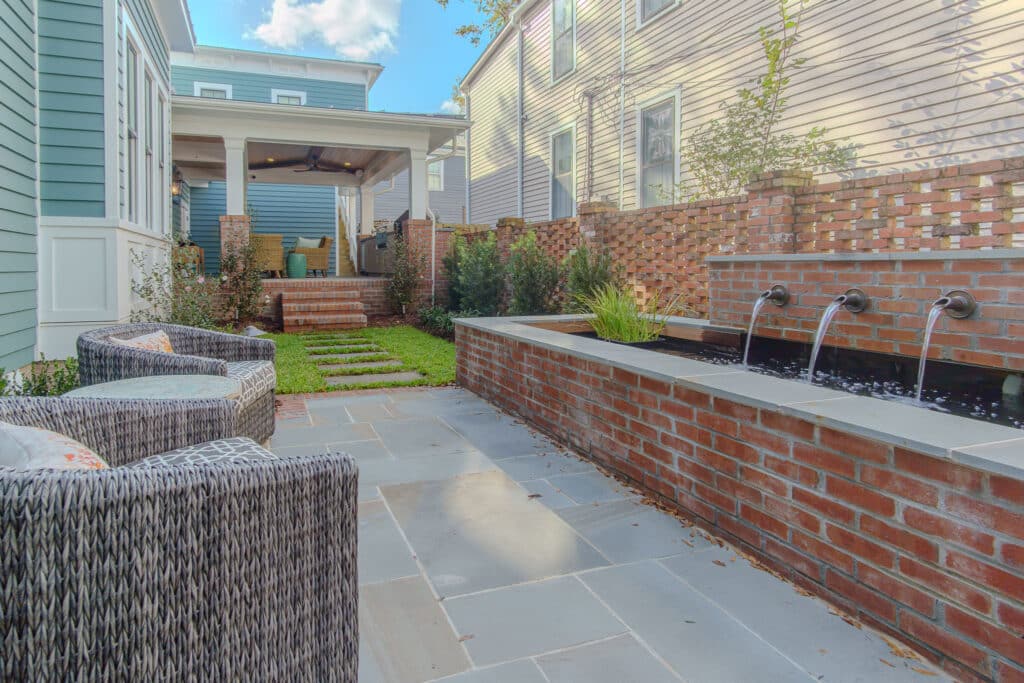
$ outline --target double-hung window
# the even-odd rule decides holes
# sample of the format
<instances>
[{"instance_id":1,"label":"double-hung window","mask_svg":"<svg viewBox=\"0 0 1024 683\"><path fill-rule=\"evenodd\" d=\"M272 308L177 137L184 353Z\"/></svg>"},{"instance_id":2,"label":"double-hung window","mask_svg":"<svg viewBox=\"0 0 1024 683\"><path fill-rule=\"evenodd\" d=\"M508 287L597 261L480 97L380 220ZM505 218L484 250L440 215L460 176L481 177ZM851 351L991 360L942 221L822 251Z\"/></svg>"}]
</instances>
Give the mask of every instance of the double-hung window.
<instances>
[{"instance_id":1,"label":"double-hung window","mask_svg":"<svg viewBox=\"0 0 1024 683\"><path fill-rule=\"evenodd\" d=\"M575 151L574 130L571 128L551 135L551 220L569 217L575 214L575 196L574 163Z\"/></svg>"},{"instance_id":2,"label":"double-hung window","mask_svg":"<svg viewBox=\"0 0 1024 683\"><path fill-rule=\"evenodd\" d=\"M170 182L168 107L168 85L137 33L126 15L126 31L124 77L124 127L121 132L124 139L124 184L125 192L122 214L123 219L136 226L160 234L167 234L169 230Z\"/></svg>"},{"instance_id":3,"label":"double-hung window","mask_svg":"<svg viewBox=\"0 0 1024 683\"><path fill-rule=\"evenodd\" d=\"M287 105L293 105L297 106L306 104L306 92L289 90L272 89L271 96L272 103Z\"/></svg>"},{"instance_id":4,"label":"double-hung window","mask_svg":"<svg viewBox=\"0 0 1024 683\"><path fill-rule=\"evenodd\" d=\"M232 99L232 86L228 84L215 83L195 82L193 96L214 99Z\"/></svg>"},{"instance_id":5,"label":"double-hung window","mask_svg":"<svg viewBox=\"0 0 1024 683\"><path fill-rule=\"evenodd\" d=\"M552 82L557 81L575 70L576 54L576 0L552 0Z\"/></svg>"},{"instance_id":6,"label":"double-hung window","mask_svg":"<svg viewBox=\"0 0 1024 683\"><path fill-rule=\"evenodd\" d=\"M427 169L428 187L429 191L444 191L444 160L439 160L429 164Z\"/></svg>"},{"instance_id":7,"label":"double-hung window","mask_svg":"<svg viewBox=\"0 0 1024 683\"><path fill-rule=\"evenodd\" d=\"M674 96L641 108L640 117L639 175L641 207L648 207L662 205L671 202L675 190L677 162L676 143L676 104Z\"/></svg>"},{"instance_id":8,"label":"double-hung window","mask_svg":"<svg viewBox=\"0 0 1024 683\"><path fill-rule=\"evenodd\" d=\"M650 19L659 14L668 7L675 4L676 0L638 0L639 4L639 18L641 25Z\"/></svg>"}]
</instances>

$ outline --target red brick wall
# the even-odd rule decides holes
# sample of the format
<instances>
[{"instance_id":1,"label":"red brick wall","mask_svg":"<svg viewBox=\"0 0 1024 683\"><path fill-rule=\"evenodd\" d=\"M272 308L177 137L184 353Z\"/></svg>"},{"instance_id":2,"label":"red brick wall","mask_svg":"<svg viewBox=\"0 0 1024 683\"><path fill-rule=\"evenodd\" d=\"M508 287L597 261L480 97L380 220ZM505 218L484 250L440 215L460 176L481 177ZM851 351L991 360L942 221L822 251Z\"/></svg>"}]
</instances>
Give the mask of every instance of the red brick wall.
<instances>
[{"instance_id":1,"label":"red brick wall","mask_svg":"<svg viewBox=\"0 0 1024 683\"><path fill-rule=\"evenodd\" d=\"M931 304L949 289L966 289L978 300L980 308L974 317L960 321L943 315L932 338L931 357L984 366L1024 371L1024 249L1019 258L949 260L938 254L934 260L806 261L719 262L710 263L709 288L709 317L714 323L747 327L756 295L776 282L785 284L791 292L790 304L781 308L770 306L763 309L755 333L759 335L808 342L812 341L824 307L851 286L861 288L871 299L868 310L859 314L840 311L825 342L834 346L919 357L924 327Z\"/></svg>"},{"instance_id":2,"label":"red brick wall","mask_svg":"<svg viewBox=\"0 0 1024 683\"><path fill-rule=\"evenodd\" d=\"M1024 681L1024 481L964 467L920 453L851 435L765 409L745 405L527 343L460 326L456 328L458 383L515 413L708 527L798 584L879 628L926 652L959 680Z\"/></svg>"},{"instance_id":3,"label":"red brick wall","mask_svg":"<svg viewBox=\"0 0 1024 683\"><path fill-rule=\"evenodd\" d=\"M339 279L335 278L275 279L267 279L263 281L263 291L270 299L264 310L265 317L281 322L281 291L326 291L356 288L359 292L359 298L364 307L364 313L369 317L392 315L384 294L387 283L385 278L362 277Z\"/></svg>"},{"instance_id":4,"label":"red brick wall","mask_svg":"<svg viewBox=\"0 0 1024 683\"><path fill-rule=\"evenodd\" d=\"M432 225L430 221L408 220L404 228L410 246L422 259L424 270L421 277L420 298L424 305L429 305L431 300L431 283ZM445 305L448 297L448 285L443 264L443 259L451 247L451 242L454 229L437 227L436 234L433 252L434 258L434 275L436 282L433 292L437 305Z\"/></svg>"},{"instance_id":5,"label":"red brick wall","mask_svg":"<svg viewBox=\"0 0 1024 683\"><path fill-rule=\"evenodd\" d=\"M691 302L699 311L706 296L706 278L699 262L706 255L781 253L889 252L1024 247L1024 158L1015 158L818 185L805 173L787 172L767 174L750 185L746 196L624 212L599 204L582 204L579 209L580 218L524 225L517 219L499 220L498 237L502 245L533 229L543 245L560 258L579 243L581 233L598 247L610 249L629 277L645 291L657 289L691 296Z\"/></svg>"}]
</instances>

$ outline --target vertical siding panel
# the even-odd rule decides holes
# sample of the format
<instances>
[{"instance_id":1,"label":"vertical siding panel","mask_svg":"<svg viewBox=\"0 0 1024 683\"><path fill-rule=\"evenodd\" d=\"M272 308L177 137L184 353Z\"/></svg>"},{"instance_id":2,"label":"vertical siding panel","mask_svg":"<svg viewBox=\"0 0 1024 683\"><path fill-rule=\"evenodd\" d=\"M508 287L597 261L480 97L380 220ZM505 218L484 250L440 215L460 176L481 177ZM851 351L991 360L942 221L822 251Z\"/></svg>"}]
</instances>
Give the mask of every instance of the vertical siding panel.
<instances>
[{"instance_id":1,"label":"vertical siding panel","mask_svg":"<svg viewBox=\"0 0 1024 683\"><path fill-rule=\"evenodd\" d=\"M36 183L36 97L35 44L36 19L31 6L14 0L0 0L0 137L0 369L13 370L32 362L36 342L37 234Z\"/></svg>"}]
</instances>

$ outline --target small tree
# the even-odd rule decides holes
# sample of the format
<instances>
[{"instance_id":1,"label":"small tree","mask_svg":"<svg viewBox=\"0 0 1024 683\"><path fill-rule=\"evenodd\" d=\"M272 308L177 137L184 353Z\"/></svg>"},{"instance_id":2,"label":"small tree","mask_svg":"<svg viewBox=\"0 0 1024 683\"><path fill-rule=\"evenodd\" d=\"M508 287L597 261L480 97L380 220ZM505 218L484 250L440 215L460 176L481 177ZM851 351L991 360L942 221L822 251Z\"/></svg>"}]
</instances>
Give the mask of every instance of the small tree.
<instances>
[{"instance_id":1,"label":"small tree","mask_svg":"<svg viewBox=\"0 0 1024 683\"><path fill-rule=\"evenodd\" d=\"M489 233L485 239L476 238L471 242L461 242L458 258L458 296L461 309L475 311L484 317L497 315L501 302L501 298L504 287L504 269L494 233Z\"/></svg>"},{"instance_id":2,"label":"small tree","mask_svg":"<svg viewBox=\"0 0 1024 683\"><path fill-rule=\"evenodd\" d=\"M721 117L697 127L680 153L697 184L697 192L685 181L679 185L683 195L689 192L696 198L720 197L740 194L753 176L769 171L790 168L837 171L848 168L855 158L854 147L826 139L826 128L815 127L801 135L778 130L787 106L786 89L790 82L790 71L801 67L805 60L792 57L806 0L778 0L781 29L759 28L759 37L767 68L764 74L753 80L753 87L740 88L734 101L721 103Z\"/></svg>"},{"instance_id":3,"label":"small tree","mask_svg":"<svg viewBox=\"0 0 1024 683\"><path fill-rule=\"evenodd\" d=\"M424 259L407 241L404 237L395 238L391 246L393 250L393 272L387 284L385 293L388 301L394 311L404 316L408 312L408 308L418 300L418 292L425 267Z\"/></svg>"},{"instance_id":4,"label":"small tree","mask_svg":"<svg viewBox=\"0 0 1024 683\"><path fill-rule=\"evenodd\" d=\"M558 311L557 297L560 289L562 272L557 261L538 246L535 232L530 231L512 245L507 266L510 294L509 313L513 315L529 315L554 313Z\"/></svg>"},{"instance_id":5,"label":"small tree","mask_svg":"<svg viewBox=\"0 0 1024 683\"><path fill-rule=\"evenodd\" d=\"M262 274L258 262L258 248L254 240L250 238L246 243L230 245L222 251L220 263L220 277L224 308L228 323L239 326L255 320L260 315L264 301Z\"/></svg>"},{"instance_id":6,"label":"small tree","mask_svg":"<svg viewBox=\"0 0 1024 683\"><path fill-rule=\"evenodd\" d=\"M571 253L565 260L565 268L567 272L566 295L566 311L572 313L583 312L588 310L584 300L594 296L599 291L611 284L617 284L620 279L619 274L614 266L612 257L607 253L592 253L587 245L583 244Z\"/></svg>"},{"instance_id":7,"label":"small tree","mask_svg":"<svg viewBox=\"0 0 1024 683\"><path fill-rule=\"evenodd\" d=\"M465 240L461 235L455 234L449 250L442 259L442 271L447 282L448 298L448 311L461 311L461 301L459 285L459 253L465 249Z\"/></svg>"}]
</instances>

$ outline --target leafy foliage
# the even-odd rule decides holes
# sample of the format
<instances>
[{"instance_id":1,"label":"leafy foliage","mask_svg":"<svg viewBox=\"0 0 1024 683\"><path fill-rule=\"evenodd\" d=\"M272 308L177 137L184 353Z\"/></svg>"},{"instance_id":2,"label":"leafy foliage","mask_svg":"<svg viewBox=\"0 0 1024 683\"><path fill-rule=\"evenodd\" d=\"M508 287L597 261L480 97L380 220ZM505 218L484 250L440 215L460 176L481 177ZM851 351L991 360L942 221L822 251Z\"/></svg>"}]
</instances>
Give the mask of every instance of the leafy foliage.
<instances>
[{"instance_id":1,"label":"leafy foliage","mask_svg":"<svg viewBox=\"0 0 1024 683\"><path fill-rule=\"evenodd\" d=\"M759 39L766 62L766 71L752 82L752 87L741 88L733 101L722 102L720 117L698 127L689 137L682 151L683 160L698 184L694 199L738 195L754 176L769 171L792 168L836 171L848 168L855 158L854 146L826 139L826 128L814 127L802 135L779 130L787 105L786 91L791 79L791 71L800 68L805 60L792 57L792 52L798 38L801 15L807 0L778 0L781 29L759 28ZM684 194L692 189L685 181L679 185Z\"/></svg>"},{"instance_id":2,"label":"leafy foliage","mask_svg":"<svg viewBox=\"0 0 1024 683\"><path fill-rule=\"evenodd\" d=\"M464 311L452 312L440 306L434 306L421 309L418 314L420 325L423 329L432 334L449 340L454 338L454 319L458 318L477 317L478 313L474 311Z\"/></svg>"},{"instance_id":3,"label":"leafy foliage","mask_svg":"<svg viewBox=\"0 0 1024 683\"><path fill-rule=\"evenodd\" d=\"M666 325L666 318L658 316L658 297L653 298L647 307L641 307L632 293L621 287L609 283L592 295L583 299L588 310L596 316L590 322L599 338L626 343L639 343L657 340ZM664 315L668 315L674 307L673 303Z\"/></svg>"},{"instance_id":4,"label":"leafy foliage","mask_svg":"<svg viewBox=\"0 0 1024 683\"><path fill-rule=\"evenodd\" d=\"M258 248L254 240L249 239L245 244L232 246L221 253L221 273L220 277L223 302L228 322L237 326L244 325L258 318L264 302L262 275L257 258Z\"/></svg>"},{"instance_id":5,"label":"leafy foliage","mask_svg":"<svg viewBox=\"0 0 1024 683\"><path fill-rule=\"evenodd\" d=\"M208 281L203 274L181 265L183 261L180 247L172 247L170 261L150 264L137 252L133 251L131 255L134 267L143 274L132 281L132 292L141 303L131 313L131 322L164 322L208 329L217 328L218 320L216 305L219 287L217 281Z\"/></svg>"},{"instance_id":6,"label":"leafy foliage","mask_svg":"<svg viewBox=\"0 0 1024 683\"><path fill-rule=\"evenodd\" d=\"M504 266L501 260L496 237L491 233L484 239L478 238L470 242L462 241L458 247L457 299L462 309L479 311L480 315L487 316L497 315L501 302L504 285Z\"/></svg>"},{"instance_id":7,"label":"leafy foliage","mask_svg":"<svg viewBox=\"0 0 1024 683\"><path fill-rule=\"evenodd\" d=\"M617 284L620 278L614 266L612 256L606 252L600 254L592 253L588 245L582 244L565 259L566 281L566 311L572 313L582 312L586 310L584 300L595 295L598 291L611 284Z\"/></svg>"},{"instance_id":8,"label":"leafy foliage","mask_svg":"<svg viewBox=\"0 0 1024 683\"><path fill-rule=\"evenodd\" d=\"M474 46L478 45L485 34L492 38L509 22L512 11L520 0L471 0L476 7L478 12L483 16L483 21L479 23L464 24L456 28L455 34L468 39ZM448 5L450 0L436 0L445 9Z\"/></svg>"},{"instance_id":9,"label":"leafy foliage","mask_svg":"<svg viewBox=\"0 0 1024 683\"><path fill-rule=\"evenodd\" d=\"M458 281L459 275L459 255L464 248L465 240L462 236L455 234L449 250L444 256L442 260L442 272L447 282L448 298L448 306L449 310L459 310L461 303L459 285Z\"/></svg>"},{"instance_id":10,"label":"leafy foliage","mask_svg":"<svg viewBox=\"0 0 1024 683\"><path fill-rule=\"evenodd\" d=\"M0 396L60 396L80 386L79 369L77 358L71 357L63 361L49 361L41 354L41 359L32 363L28 371L20 375L6 373L4 369L0 368Z\"/></svg>"},{"instance_id":11,"label":"leafy foliage","mask_svg":"<svg viewBox=\"0 0 1024 683\"><path fill-rule=\"evenodd\" d=\"M509 314L514 315L528 315L556 313L559 309L557 298L560 290L562 272L558 262L538 246L535 232L531 230L511 245L507 268L510 291Z\"/></svg>"},{"instance_id":12,"label":"leafy foliage","mask_svg":"<svg viewBox=\"0 0 1024 683\"><path fill-rule=\"evenodd\" d=\"M391 247L394 251L394 269L385 291L386 298L395 312L405 315L409 306L413 304L418 298L418 291L425 266L424 258L412 247L404 237L399 237L394 240Z\"/></svg>"}]
</instances>

